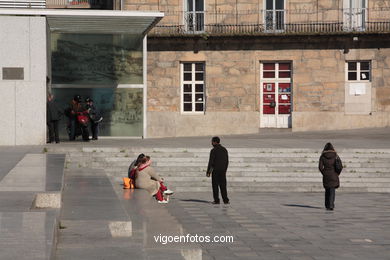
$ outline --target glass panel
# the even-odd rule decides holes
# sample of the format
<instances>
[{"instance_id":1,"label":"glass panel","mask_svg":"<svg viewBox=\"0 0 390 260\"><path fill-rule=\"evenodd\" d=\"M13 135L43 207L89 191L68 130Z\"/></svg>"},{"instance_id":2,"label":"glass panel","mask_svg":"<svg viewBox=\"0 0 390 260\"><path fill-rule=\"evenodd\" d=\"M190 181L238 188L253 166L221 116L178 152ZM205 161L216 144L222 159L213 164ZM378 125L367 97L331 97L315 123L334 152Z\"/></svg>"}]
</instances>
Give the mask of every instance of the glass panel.
<instances>
[{"instance_id":1,"label":"glass panel","mask_svg":"<svg viewBox=\"0 0 390 260\"><path fill-rule=\"evenodd\" d=\"M187 0L187 11L193 11L193 0Z\"/></svg>"},{"instance_id":2,"label":"glass panel","mask_svg":"<svg viewBox=\"0 0 390 260\"><path fill-rule=\"evenodd\" d=\"M192 85L190 84L184 84L184 92L192 92Z\"/></svg>"},{"instance_id":3,"label":"glass panel","mask_svg":"<svg viewBox=\"0 0 390 260\"><path fill-rule=\"evenodd\" d=\"M202 103L196 103L195 106L195 111L204 111L204 104Z\"/></svg>"},{"instance_id":4,"label":"glass panel","mask_svg":"<svg viewBox=\"0 0 390 260\"><path fill-rule=\"evenodd\" d=\"M263 94L263 103L268 103L275 102L275 94Z\"/></svg>"},{"instance_id":5,"label":"glass panel","mask_svg":"<svg viewBox=\"0 0 390 260\"><path fill-rule=\"evenodd\" d=\"M195 80L200 81L202 81L204 79L203 76L205 74L201 73L196 73L195 76Z\"/></svg>"},{"instance_id":6,"label":"glass panel","mask_svg":"<svg viewBox=\"0 0 390 260\"><path fill-rule=\"evenodd\" d=\"M357 63L355 62L348 62L348 70L357 70Z\"/></svg>"},{"instance_id":7,"label":"glass panel","mask_svg":"<svg viewBox=\"0 0 390 260\"><path fill-rule=\"evenodd\" d=\"M195 91L198 92L203 92L203 84L196 84L195 87Z\"/></svg>"},{"instance_id":8,"label":"glass panel","mask_svg":"<svg viewBox=\"0 0 390 260\"><path fill-rule=\"evenodd\" d=\"M279 105L278 110L278 114L290 114L291 112L291 106L289 105Z\"/></svg>"},{"instance_id":9,"label":"glass panel","mask_svg":"<svg viewBox=\"0 0 390 260\"><path fill-rule=\"evenodd\" d=\"M53 88L52 90L58 105L63 111L69 107L70 102L76 94L81 96L83 103L87 97L92 99L100 115L104 118L99 124L99 136L143 136L143 89L133 88L129 89L123 88ZM67 128L69 121L68 117L64 116L59 123L59 127L60 137L67 140L68 139ZM81 140L81 136L77 139Z\"/></svg>"},{"instance_id":10,"label":"glass panel","mask_svg":"<svg viewBox=\"0 0 390 260\"><path fill-rule=\"evenodd\" d=\"M196 22L195 20L196 31L203 31L204 29L204 13L196 13Z\"/></svg>"},{"instance_id":11,"label":"glass panel","mask_svg":"<svg viewBox=\"0 0 390 260\"><path fill-rule=\"evenodd\" d=\"M184 101L186 101L191 102L192 100L192 95L190 94L184 94Z\"/></svg>"},{"instance_id":12,"label":"glass panel","mask_svg":"<svg viewBox=\"0 0 390 260\"><path fill-rule=\"evenodd\" d=\"M195 9L195 11L204 11L204 4L203 0L195 0L195 6L196 4Z\"/></svg>"},{"instance_id":13,"label":"glass panel","mask_svg":"<svg viewBox=\"0 0 390 260\"><path fill-rule=\"evenodd\" d=\"M278 99L279 103L291 103L291 95L289 94L281 94L277 95L280 97Z\"/></svg>"},{"instance_id":14,"label":"glass panel","mask_svg":"<svg viewBox=\"0 0 390 260\"><path fill-rule=\"evenodd\" d=\"M184 103L184 111L189 112L187 111L192 111L192 103Z\"/></svg>"},{"instance_id":15,"label":"glass panel","mask_svg":"<svg viewBox=\"0 0 390 260\"><path fill-rule=\"evenodd\" d=\"M195 69L196 71L200 71L200 72L204 71L204 64L202 63L195 63Z\"/></svg>"},{"instance_id":16,"label":"glass panel","mask_svg":"<svg viewBox=\"0 0 390 260\"><path fill-rule=\"evenodd\" d=\"M361 62L360 65L360 69L363 70L369 70L370 69L369 62Z\"/></svg>"},{"instance_id":17,"label":"glass panel","mask_svg":"<svg viewBox=\"0 0 390 260\"><path fill-rule=\"evenodd\" d=\"M283 10L284 8L284 0L275 0L275 5L277 10Z\"/></svg>"},{"instance_id":18,"label":"glass panel","mask_svg":"<svg viewBox=\"0 0 390 260\"><path fill-rule=\"evenodd\" d=\"M275 78L275 72L263 72L263 78Z\"/></svg>"},{"instance_id":19,"label":"glass panel","mask_svg":"<svg viewBox=\"0 0 390 260\"><path fill-rule=\"evenodd\" d=\"M276 25L276 29L279 30L283 30L284 28L284 11L276 11L276 20L275 18Z\"/></svg>"},{"instance_id":20,"label":"glass panel","mask_svg":"<svg viewBox=\"0 0 390 260\"><path fill-rule=\"evenodd\" d=\"M273 8L273 0L266 0L266 10L272 10Z\"/></svg>"},{"instance_id":21,"label":"glass panel","mask_svg":"<svg viewBox=\"0 0 390 260\"><path fill-rule=\"evenodd\" d=\"M192 71L192 64L190 63L185 63L183 64L184 70L185 71Z\"/></svg>"},{"instance_id":22,"label":"glass panel","mask_svg":"<svg viewBox=\"0 0 390 260\"><path fill-rule=\"evenodd\" d=\"M348 72L348 80L357 80L357 72Z\"/></svg>"},{"instance_id":23,"label":"glass panel","mask_svg":"<svg viewBox=\"0 0 390 260\"><path fill-rule=\"evenodd\" d=\"M291 70L291 63L279 63L279 70Z\"/></svg>"},{"instance_id":24,"label":"glass panel","mask_svg":"<svg viewBox=\"0 0 390 260\"><path fill-rule=\"evenodd\" d=\"M191 12L186 14L186 18L187 30L190 31L194 31L195 27L194 29L194 14Z\"/></svg>"},{"instance_id":25,"label":"glass panel","mask_svg":"<svg viewBox=\"0 0 390 260\"><path fill-rule=\"evenodd\" d=\"M267 9L265 17L266 30L273 30L274 28L274 20L273 22L274 16L274 11L268 11Z\"/></svg>"},{"instance_id":26,"label":"glass panel","mask_svg":"<svg viewBox=\"0 0 390 260\"><path fill-rule=\"evenodd\" d=\"M275 70L275 63L264 63L263 66L263 70Z\"/></svg>"},{"instance_id":27,"label":"glass panel","mask_svg":"<svg viewBox=\"0 0 390 260\"><path fill-rule=\"evenodd\" d=\"M370 80L370 77L369 72L361 72L361 75L360 80Z\"/></svg>"},{"instance_id":28,"label":"glass panel","mask_svg":"<svg viewBox=\"0 0 390 260\"><path fill-rule=\"evenodd\" d=\"M280 93L285 92L291 92L291 87L290 83L279 83L279 91Z\"/></svg>"},{"instance_id":29,"label":"glass panel","mask_svg":"<svg viewBox=\"0 0 390 260\"><path fill-rule=\"evenodd\" d=\"M263 114L275 114L275 107L272 107L269 105L264 104L263 107Z\"/></svg>"},{"instance_id":30,"label":"glass panel","mask_svg":"<svg viewBox=\"0 0 390 260\"><path fill-rule=\"evenodd\" d=\"M118 84L143 84L143 41L142 36L138 36L125 34L120 35L100 34L71 34L51 33L51 42L52 84L92 85L115 86Z\"/></svg>"},{"instance_id":31,"label":"glass panel","mask_svg":"<svg viewBox=\"0 0 390 260\"><path fill-rule=\"evenodd\" d=\"M191 81L192 79L192 73L184 73L184 80L187 81Z\"/></svg>"},{"instance_id":32,"label":"glass panel","mask_svg":"<svg viewBox=\"0 0 390 260\"><path fill-rule=\"evenodd\" d=\"M203 102L203 94L196 94L195 97L195 101L198 102Z\"/></svg>"},{"instance_id":33,"label":"glass panel","mask_svg":"<svg viewBox=\"0 0 390 260\"><path fill-rule=\"evenodd\" d=\"M263 91L266 92L275 92L275 83L264 83L263 86Z\"/></svg>"},{"instance_id":34,"label":"glass panel","mask_svg":"<svg viewBox=\"0 0 390 260\"><path fill-rule=\"evenodd\" d=\"M291 76L290 72L279 72L279 78L290 78Z\"/></svg>"}]
</instances>

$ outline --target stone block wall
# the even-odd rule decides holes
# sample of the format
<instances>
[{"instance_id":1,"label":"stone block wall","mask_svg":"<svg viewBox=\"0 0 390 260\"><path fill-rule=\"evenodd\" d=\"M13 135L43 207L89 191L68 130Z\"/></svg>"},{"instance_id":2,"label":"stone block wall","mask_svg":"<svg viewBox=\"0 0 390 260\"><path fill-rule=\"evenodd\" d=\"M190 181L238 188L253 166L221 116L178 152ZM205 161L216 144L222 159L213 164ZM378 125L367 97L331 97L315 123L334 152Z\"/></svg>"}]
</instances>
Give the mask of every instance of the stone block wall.
<instances>
[{"instance_id":1,"label":"stone block wall","mask_svg":"<svg viewBox=\"0 0 390 260\"><path fill-rule=\"evenodd\" d=\"M292 119L292 130L296 131L364 128L365 127L385 127L390 126L390 64L390 49L353 49L349 50L328 48L320 49L294 49L284 50L275 45L273 50L216 50L202 50L196 53L192 51L148 51L148 137L178 136L255 133L259 131L260 120L260 63L266 61L292 61L293 106ZM367 60L371 61L372 68L371 95L371 114L351 115L345 112L346 95L345 62L356 60L360 61ZM205 115L185 115L180 112L181 99L180 78L180 62L186 61L194 62L199 61L206 63L206 91L207 101Z\"/></svg>"},{"instance_id":2,"label":"stone block wall","mask_svg":"<svg viewBox=\"0 0 390 260\"><path fill-rule=\"evenodd\" d=\"M205 0L205 11L207 14L205 17L205 24L259 24L263 23L265 6L265 0L223 0L209 1ZM344 0L286 0L285 3L286 16L285 23L306 23L343 22L343 16ZM135 0L137 1L124 0L124 10L161 11L165 13L165 17L160 21L159 25L176 25L184 23L185 0ZM390 16L390 2L383 0L369 0L368 5L369 11L366 18L370 21L382 21Z\"/></svg>"}]
</instances>

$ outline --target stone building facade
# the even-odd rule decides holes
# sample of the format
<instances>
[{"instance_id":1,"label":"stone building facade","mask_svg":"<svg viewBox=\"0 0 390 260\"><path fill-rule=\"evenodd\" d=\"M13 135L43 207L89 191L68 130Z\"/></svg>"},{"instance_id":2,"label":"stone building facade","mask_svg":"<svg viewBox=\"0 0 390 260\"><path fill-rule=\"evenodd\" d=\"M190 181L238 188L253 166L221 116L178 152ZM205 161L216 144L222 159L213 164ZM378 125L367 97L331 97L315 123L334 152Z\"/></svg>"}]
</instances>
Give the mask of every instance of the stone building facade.
<instances>
[{"instance_id":1,"label":"stone building facade","mask_svg":"<svg viewBox=\"0 0 390 260\"><path fill-rule=\"evenodd\" d=\"M195 0L174 1L149 0L145 1L124 1L124 7L128 10L158 10L165 13L165 17L148 36L147 129L148 137L186 136L203 135L256 133L265 128L290 128L294 131L331 130L390 126L390 5L388 1L376 0L315 0L279 0L257 1L249 0L199 1ZM192 4L203 11L197 12L187 7Z\"/></svg>"}]
</instances>

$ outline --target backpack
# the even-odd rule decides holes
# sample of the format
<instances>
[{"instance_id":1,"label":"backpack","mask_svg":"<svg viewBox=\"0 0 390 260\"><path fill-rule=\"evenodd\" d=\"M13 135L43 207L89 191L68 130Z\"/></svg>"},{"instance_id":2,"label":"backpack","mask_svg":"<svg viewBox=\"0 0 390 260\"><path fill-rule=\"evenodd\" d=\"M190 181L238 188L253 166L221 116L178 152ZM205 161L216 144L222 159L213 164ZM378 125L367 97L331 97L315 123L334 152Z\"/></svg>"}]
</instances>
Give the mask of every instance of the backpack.
<instances>
[{"instance_id":1,"label":"backpack","mask_svg":"<svg viewBox=\"0 0 390 260\"><path fill-rule=\"evenodd\" d=\"M335 160L335 170L337 174L340 174L343 168L342 162L339 156L337 154L337 156Z\"/></svg>"}]
</instances>

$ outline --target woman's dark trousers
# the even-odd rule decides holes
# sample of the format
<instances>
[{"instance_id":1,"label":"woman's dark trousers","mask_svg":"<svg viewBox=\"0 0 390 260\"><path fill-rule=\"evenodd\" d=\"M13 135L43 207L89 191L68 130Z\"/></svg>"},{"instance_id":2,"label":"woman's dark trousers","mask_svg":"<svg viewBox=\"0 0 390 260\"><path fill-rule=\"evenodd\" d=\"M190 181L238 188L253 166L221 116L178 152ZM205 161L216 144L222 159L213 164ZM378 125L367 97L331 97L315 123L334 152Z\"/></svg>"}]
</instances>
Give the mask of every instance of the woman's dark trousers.
<instances>
[{"instance_id":1,"label":"woman's dark trousers","mask_svg":"<svg viewBox=\"0 0 390 260\"><path fill-rule=\"evenodd\" d=\"M325 188L325 207L328 209L332 209L334 208L335 194L335 188Z\"/></svg>"},{"instance_id":2,"label":"woman's dark trousers","mask_svg":"<svg viewBox=\"0 0 390 260\"><path fill-rule=\"evenodd\" d=\"M219 188L221 191L221 195L224 202L224 203L228 203L229 201L229 200L227 196L226 179L226 174L219 174L213 173L212 176L212 182L213 194L214 202L219 202Z\"/></svg>"}]
</instances>

